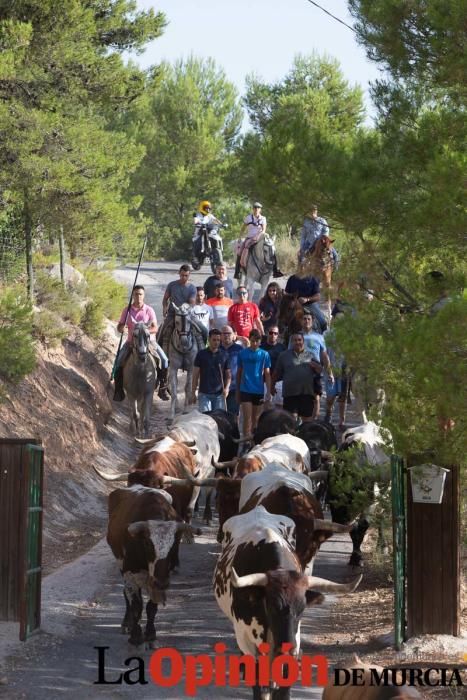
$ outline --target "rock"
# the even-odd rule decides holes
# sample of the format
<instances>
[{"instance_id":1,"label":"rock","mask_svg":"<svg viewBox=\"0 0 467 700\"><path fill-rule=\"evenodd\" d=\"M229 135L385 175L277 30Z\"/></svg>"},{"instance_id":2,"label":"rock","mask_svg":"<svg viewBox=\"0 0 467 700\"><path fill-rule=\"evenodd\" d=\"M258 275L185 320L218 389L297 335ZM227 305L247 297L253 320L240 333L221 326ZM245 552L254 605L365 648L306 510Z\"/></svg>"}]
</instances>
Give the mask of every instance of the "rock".
<instances>
[{"instance_id":1,"label":"rock","mask_svg":"<svg viewBox=\"0 0 467 700\"><path fill-rule=\"evenodd\" d=\"M77 286L85 282L84 277L81 272L72 266L65 262L64 267L64 279L66 284L70 286ZM58 262L48 269L48 274L52 277L60 279L60 266Z\"/></svg>"}]
</instances>

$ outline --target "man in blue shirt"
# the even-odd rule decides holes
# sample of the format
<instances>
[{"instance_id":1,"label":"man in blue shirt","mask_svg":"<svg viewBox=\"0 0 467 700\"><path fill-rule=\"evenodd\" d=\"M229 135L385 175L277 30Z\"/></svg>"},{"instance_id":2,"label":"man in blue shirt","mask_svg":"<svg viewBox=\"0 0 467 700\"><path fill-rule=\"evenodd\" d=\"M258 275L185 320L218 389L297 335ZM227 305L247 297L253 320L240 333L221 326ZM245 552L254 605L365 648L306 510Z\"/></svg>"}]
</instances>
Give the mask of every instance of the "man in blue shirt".
<instances>
[{"instance_id":1,"label":"man in blue shirt","mask_svg":"<svg viewBox=\"0 0 467 700\"><path fill-rule=\"evenodd\" d=\"M293 295L297 295L298 301L303 305L304 309L312 312L316 319L319 326L318 331L322 333L327 329L328 325L326 318L319 306L320 296L319 286L319 281L311 275L304 277L300 277L297 275L292 275L288 280L285 289L285 293Z\"/></svg>"},{"instance_id":2,"label":"man in blue shirt","mask_svg":"<svg viewBox=\"0 0 467 700\"><path fill-rule=\"evenodd\" d=\"M301 230L301 237L299 255L299 261L301 262L306 254L312 250L316 242L321 236L329 234L329 227L327 221L323 218L318 216L318 208L316 204L313 204L305 216L303 226Z\"/></svg>"},{"instance_id":3,"label":"man in blue shirt","mask_svg":"<svg viewBox=\"0 0 467 700\"><path fill-rule=\"evenodd\" d=\"M271 378L270 373L271 361L268 353L260 348L261 334L257 329L252 329L249 334L250 347L243 349L238 357L237 386L236 395L237 403L241 403L243 420L243 436L249 436L256 427L258 419L261 413L264 401L271 401ZM264 385L266 385L266 396L264 392Z\"/></svg>"},{"instance_id":4,"label":"man in blue shirt","mask_svg":"<svg viewBox=\"0 0 467 700\"><path fill-rule=\"evenodd\" d=\"M238 417L239 412L239 405L236 400L236 396L238 363L238 357L244 346L236 342L236 334L231 326L226 325L221 328L221 341L222 347L229 357L230 363L231 378L230 389L226 399L227 411Z\"/></svg>"},{"instance_id":5,"label":"man in blue shirt","mask_svg":"<svg viewBox=\"0 0 467 700\"><path fill-rule=\"evenodd\" d=\"M226 398L229 392L231 379L230 362L229 357L220 346L221 340L221 332L216 329L210 329L208 340L208 347L199 351L195 358L192 379L192 403L196 403L196 392L199 384L198 407L201 412L205 412L217 409L225 409Z\"/></svg>"}]
</instances>

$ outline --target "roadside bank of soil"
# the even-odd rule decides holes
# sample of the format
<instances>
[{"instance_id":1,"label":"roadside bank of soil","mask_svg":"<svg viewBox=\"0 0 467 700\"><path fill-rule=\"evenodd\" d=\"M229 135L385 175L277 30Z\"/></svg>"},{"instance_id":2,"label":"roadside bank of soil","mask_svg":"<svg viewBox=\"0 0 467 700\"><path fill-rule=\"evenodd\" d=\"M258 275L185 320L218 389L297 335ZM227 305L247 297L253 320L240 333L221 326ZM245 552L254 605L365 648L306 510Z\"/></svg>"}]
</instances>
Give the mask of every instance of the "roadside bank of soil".
<instances>
[{"instance_id":1,"label":"roadside bank of soil","mask_svg":"<svg viewBox=\"0 0 467 700\"><path fill-rule=\"evenodd\" d=\"M110 328L97 344L77 329L70 327L70 336L55 348L39 347L37 369L16 385L2 384L3 399L0 403L0 437L35 438L40 440L45 449L44 490L44 523L43 558L44 572L48 573L87 550L103 535L106 519L106 495L109 489L96 476L91 466L101 450L101 443L105 427L112 413L112 406L108 396L110 371L118 338Z\"/></svg>"}]
</instances>

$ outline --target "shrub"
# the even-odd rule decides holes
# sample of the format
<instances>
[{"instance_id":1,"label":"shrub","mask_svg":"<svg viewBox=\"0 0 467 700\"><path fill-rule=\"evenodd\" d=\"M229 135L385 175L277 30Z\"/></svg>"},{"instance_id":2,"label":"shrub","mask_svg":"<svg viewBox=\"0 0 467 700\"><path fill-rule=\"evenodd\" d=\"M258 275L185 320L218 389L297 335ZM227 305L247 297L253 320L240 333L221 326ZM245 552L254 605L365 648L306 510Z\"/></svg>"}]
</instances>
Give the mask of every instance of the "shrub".
<instances>
[{"instance_id":1,"label":"shrub","mask_svg":"<svg viewBox=\"0 0 467 700\"><path fill-rule=\"evenodd\" d=\"M90 268L84 272L88 287L88 295L90 299L85 307L81 322L81 326L86 333L93 338L97 338L102 334L104 327L104 318L118 319L122 309L127 303L127 291L125 285L116 282L108 271Z\"/></svg>"},{"instance_id":2,"label":"shrub","mask_svg":"<svg viewBox=\"0 0 467 700\"><path fill-rule=\"evenodd\" d=\"M285 274L290 275L295 274L297 270L297 256L299 245L297 240L286 234L284 235L278 235L275 241L277 259L278 261L278 265Z\"/></svg>"},{"instance_id":3,"label":"shrub","mask_svg":"<svg viewBox=\"0 0 467 700\"><path fill-rule=\"evenodd\" d=\"M34 369L36 361L34 343L31 333L32 319L32 309L23 290L17 287L0 289L0 377L14 381L18 381Z\"/></svg>"},{"instance_id":4,"label":"shrub","mask_svg":"<svg viewBox=\"0 0 467 700\"><path fill-rule=\"evenodd\" d=\"M34 316L34 336L45 345L53 347L56 346L68 335L69 331L67 327L56 313L46 308L42 308L37 310Z\"/></svg>"},{"instance_id":5,"label":"shrub","mask_svg":"<svg viewBox=\"0 0 467 700\"><path fill-rule=\"evenodd\" d=\"M44 272L38 272L36 278L36 288L35 286L37 304L58 317L69 321L74 324L79 324L81 320L84 296L86 292L81 288L75 288L73 289L64 287L61 280L50 276Z\"/></svg>"}]
</instances>

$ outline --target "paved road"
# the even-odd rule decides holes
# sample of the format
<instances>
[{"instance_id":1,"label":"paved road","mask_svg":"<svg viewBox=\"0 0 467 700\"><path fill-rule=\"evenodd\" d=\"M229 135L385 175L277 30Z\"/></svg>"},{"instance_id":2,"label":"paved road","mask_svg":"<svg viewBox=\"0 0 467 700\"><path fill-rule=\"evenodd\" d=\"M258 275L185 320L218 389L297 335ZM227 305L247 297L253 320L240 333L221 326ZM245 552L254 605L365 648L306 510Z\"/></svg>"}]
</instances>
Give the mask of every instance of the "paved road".
<instances>
[{"instance_id":1,"label":"paved road","mask_svg":"<svg viewBox=\"0 0 467 700\"><path fill-rule=\"evenodd\" d=\"M173 688L156 687L150 680L146 665L146 685L115 684L97 685L97 646L106 647L107 681L116 680L120 673L136 666L134 661L125 667L125 659L135 654L119 631L124 605L119 573L106 544L103 540L89 554L46 578L43 585L43 630L10 656L0 672L0 697L10 700L47 700L64 697L73 700L124 697L182 699L187 697L183 681ZM213 645L220 640L227 644L228 653L238 653L231 625L219 610L212 594L211 579L219 546L215 540L217 526L215 521L212 527L203 527L203 533L192 546L182 545L181 571L173 578L166 608L160 608L157 619L158 646L174 647L182 654L213 654ZM314 574L340 581L347 580L349 573L346 563L350 552L350 538L338 535L327 542L318 555ZM167 282L177 278L178 264L144 263L139 281L146 286L148 303L154 304L159 320L161 316L161 300ZM329 596L323 605L306 610L302 626L302 647L305 654L327 653L312 644L316 632L328 632L329 606L336 602ZM222 688L210 686L198 691L198 698L251 698L251 690L246 688ZM123 434L126 421L123 409L119 408L108 427L107 440L113 441ZM292 697L318 700L322 692L316 688L304 688L294 687ZM133 269L119 269L115 275L131 287L134 275ZM167 406L157 401L157 423L165 419ZM194 284L201 284L210 272L206 267L202 272L193 274ZM122 454L130 462L133 448L127 444ZM139 650L137 654L147 662L151 652ZM131 680L136 680L137 673L132 673Z\"/></svg>"}]
</instances>

